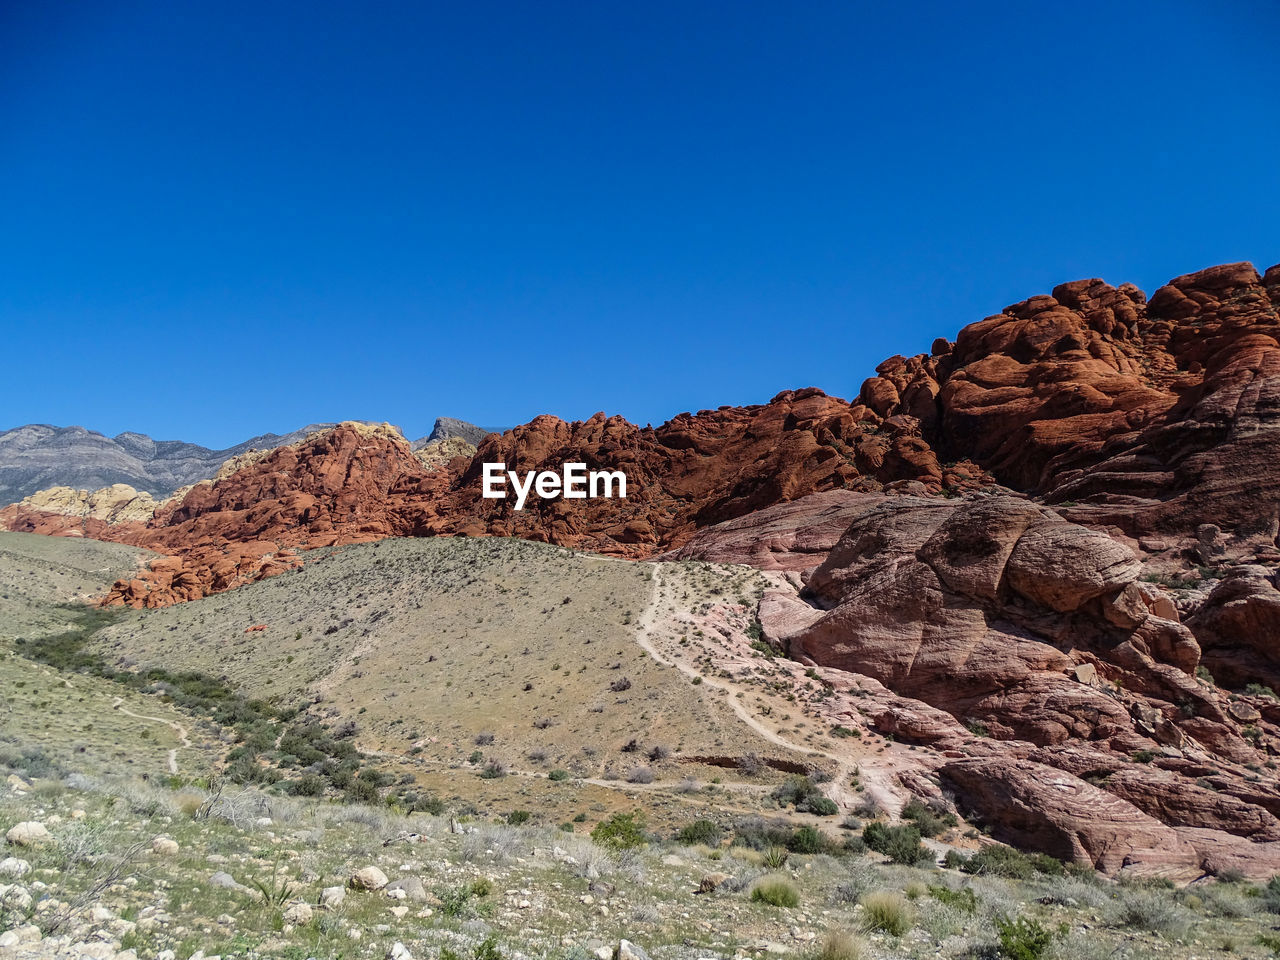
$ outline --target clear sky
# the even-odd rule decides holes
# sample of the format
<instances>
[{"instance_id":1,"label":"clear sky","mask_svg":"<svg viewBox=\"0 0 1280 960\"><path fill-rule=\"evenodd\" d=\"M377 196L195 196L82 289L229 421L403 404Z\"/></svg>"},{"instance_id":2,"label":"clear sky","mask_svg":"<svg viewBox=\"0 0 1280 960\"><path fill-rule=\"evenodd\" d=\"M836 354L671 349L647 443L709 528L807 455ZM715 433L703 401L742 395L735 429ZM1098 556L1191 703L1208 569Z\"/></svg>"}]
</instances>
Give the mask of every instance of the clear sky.
<instances>
[{"instance_id":1,"label":"clear sky","mask_svg":"<svg viewBox=\"0 0 1280 960\"><path fill-rule=\"evenodd\" d=\"M812 385L849 398L884 357L927 351L933 339L1065 280L1094 276L1153 289L1176 274L1244 258L1263 268L1280 259L1280 11L1275 2L1029 3L678 2L478 3L69 2L0 4L0 428L39 421L227 445L255 434L340 418L388 419L418 437L439 414L506 426L548 411L572 420L603 410L655 425L684 410L765 401L782 389Z\"/></svg>"}]
</instances>

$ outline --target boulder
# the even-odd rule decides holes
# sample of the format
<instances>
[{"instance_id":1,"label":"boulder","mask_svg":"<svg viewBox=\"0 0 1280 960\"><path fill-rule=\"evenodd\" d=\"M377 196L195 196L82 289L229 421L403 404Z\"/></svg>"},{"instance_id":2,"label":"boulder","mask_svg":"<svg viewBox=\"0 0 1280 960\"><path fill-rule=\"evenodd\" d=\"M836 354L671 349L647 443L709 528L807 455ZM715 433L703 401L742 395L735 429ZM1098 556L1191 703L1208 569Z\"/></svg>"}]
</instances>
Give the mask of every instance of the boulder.
<instances>
[{"instance_id":1,"label":"boulder","mask_svg":"<svg viewBox=\"0 0 1280 960\"><path fill-rule=\"evenodd\" d=\"M6 833L6 840L12 845L25 847L38 846L51 841L53 838L43 823L35 821L25 821L17 824L9 829Z\"/></svg>"},{"instance_id":2,"label":"boulder","mask_svg":"<svg viewBox=\"0 0 1280 960\"><path fill-rule=\"evenodd\" d=\"M349 879L348 884L352 889L360 891L375 891L380 890L388 884L388 878L377 866L367 866L355 872Z\"/></svg>"}]
</instances>

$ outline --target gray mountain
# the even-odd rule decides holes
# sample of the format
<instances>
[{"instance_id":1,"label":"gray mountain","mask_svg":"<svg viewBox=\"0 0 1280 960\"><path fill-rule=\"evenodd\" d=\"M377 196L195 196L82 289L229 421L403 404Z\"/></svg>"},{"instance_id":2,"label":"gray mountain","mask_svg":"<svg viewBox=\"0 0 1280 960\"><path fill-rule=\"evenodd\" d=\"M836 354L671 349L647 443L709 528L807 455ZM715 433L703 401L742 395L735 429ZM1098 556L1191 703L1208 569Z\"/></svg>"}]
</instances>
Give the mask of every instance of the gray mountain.
<instances>
[{"instance_id":1,"label":"gray mountain","mask_svg":"<svg viewBox=\"0 0 1280 960\"><path fill-rule=\"evenodd\" d=\"M59 427L43 424L30 424L0 432L0 506L15 502L41 489L60 485L93 490L116 483L126 483L161 499L184 485L211 478L226 459L253 449L268 449L296 442L309 434L335 425L317 422L283 435L267 433L219 451L184 441L157 441L142 433L125 432L112 437L78 426ZM431 434L413 444L415 450L433 440L460 435L473 444L490 432L460 420L439 417Z\"/></svg>"},{"instance_id":2,"label":"gray mountain","mask_svg":"<svg viewBox=\"0 0 1280 960\"><path fill-rule=\"evenodd\" d=\"M503 428L483 428L462 420L446 417L439 417L435 422L433 430L428 436L415 441L411 445L414 450L420 449L429 443L437 441L442 441L451 437L459 437L473 446L478 446L481 440L491 433L503 433Z\"/></svg>"}]
</instances>

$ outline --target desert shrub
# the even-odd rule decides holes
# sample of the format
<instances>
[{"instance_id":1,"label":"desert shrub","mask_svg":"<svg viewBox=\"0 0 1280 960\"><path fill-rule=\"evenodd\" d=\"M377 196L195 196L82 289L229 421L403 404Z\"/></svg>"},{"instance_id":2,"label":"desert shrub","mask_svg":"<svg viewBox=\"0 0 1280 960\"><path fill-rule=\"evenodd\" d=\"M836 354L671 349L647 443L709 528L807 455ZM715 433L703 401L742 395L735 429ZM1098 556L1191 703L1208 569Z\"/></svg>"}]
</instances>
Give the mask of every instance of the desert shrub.
<instances>
[{"instance_id":1,"label":"desert shrub","mask_svg":"<svg viewBox=\"0 0 1280 960\"><path fill-rule=\"evenodd\" d=\"M818 949L810 955L810 960L862 960L866 956L865 946L860 938L847 931L833 931L827 935Z\"/></svg>"},{"instance_id":2,"label":"desert shrub","mask_svg":"<svg viewBox=\"0 0 1280 960\"><path fill-rule=\"evenodd\" d=\"M655 779L655 775L650 767L644 766L639 766L632 769L629 773L627 778L629 782L637 784L648 784L653 783Z\"/></svg>"},{"instance_id":3,"label":"desert shrub","mask_svg":"<svg viewBox=\"0 0 1280 960\"><path fill-rule=\"evenodd\" d=\"M804 854L833 853L839 852L841 846L829 838L821 831L808 825L797 828L788 840L787 846L792 852Z\"/></svg>"},{"instance_id":4,"label":"desert shrub","mask_svg":"<svg viewBox=\"0 0 1280 960\"><path fill-rule=\"evenodd\" d=\"M900 893L885 891L875 891L865 895L862 900L863 909L862 922L866 930L879 931L898 937L908 932L914 924L914 912L904 896Z\"/></svg>"},{"instance_id":5,"label":"desert shrub","mask_svg":"<svg viewBox=\"0 0 1280 960\"><path fill-rule=\"evenodd\" d=\"M941 886L931 885L928 889L929 894L939 902L968 914L974 914L977 909L977 899L973 889L966 887L956 890Z\"/></svg>"},{"instance_id":6,"label":"desert shrub","mask_svg":"<svg viewBox=\"0 0 1280 960\"><path fill-rule=\"evenodd\" d=\"M741 818L733 823L734 844L748 847L757 850L765 850L771 847L786 847L792 832L789 824L782 820L768 820L755 816Z\"/></svg>"},{"instance_id":7,"label":"desert shrub","mask_svg":"<svg viewBox=\"0 0 1280 960\"><path fill-rule=\"evenodd\" d=\"M1280 913L1280 875L1275 875L1261 890L1261 906L1270 913Z\"/></svg>"},{"instance_id":8,"label":"desert shrub","mask_svg":"<svg viewBox=\"0 0 1280 960\"><path fill-rule=\"evenodd\" d=\"M799 905L799 895L795 887L785 879L777 878L766 878L761 880L752 888L750 899L755 902L759 902L782 908L793 908Z\"/></svg>"},{"instance_id":9,"label":"desert shrub","mask_svg":"<svg viewBox=\"0 0 1280 960\"><path fill-rule=\"evenodd\" d=\"M1065 870L1062 862L1045 854L1025 854L1013 848L999 845L989 845L979 850L965 861L961 868L967 873L998 876L1010 879L1029 880L1040 874L1051 876L1064 876Z\"/></svg>"},{"instance_id":10,"label":"desert shrub","mask_svg":"<svg viewBox=\"0 0 1280 960\"><path fill-rule=\"evenodd\" d=\"M348 803L372 803L378 800L378 790L375 784L368 780L356 778L352 780L344 792L344 797Z\"/></svg>"},{"instance_id":11,"label":"desert shrub","mask_svg":"<svg viewBox=\"0 0 1280 960\"><path fill-rule=\"evenodd\" d=\"M922 837L937 837L947 829L958 825L958 821L955 815L949 812L938 812L934 810L917 800L913 800L904 807L901 814L902 818L914 822L919 830Z\"/></svg>"},{"instance_id":12,"label":"desert shrub","mask_svg":"<svg viewBox=\"0 0 1280 960\"><path fill-rule=\"evenodd\" d=\"M705 819L699 819L679 830L675 837L676 841L687 846L702 844L714 846L719 843L723 832L719 826L712 821Z\"/></svg>"},{"instance_id":13,"label":"desert shrub","mask_svg":"<svg viewBox=\"0 0 1280 960\"><path fill-rule=\"evenodd\" d=\"M510 812L506 818L507 823L512 826L518 826L527 823L531 818L531 813L526 810L516 810Z\"/></svg>"},{"instance_id":14,"label":"desert shrub","mask_svg":"<svg viewBox=\"0 0 1280 960\"><path fill-rule=\"evenodd\" d=\"M647 839L644 832L644 819L641 810L630 813L617 813L597 824L590 834L591 839L602 846L616 850L630 849L644 845Z\"/></svg>"},{"instance_id":15,"label":"desert shrub","mask_svg":"<svg viewBox=\"0 0 1280 960\"><path fill-rule=\"evenodd\" d=\"M324 778L316 774L309 773L296 780L287 781L284 787L287 792L297 796L312 797L320 796L324 793L326 785Z\"/></svg>"},{"instance_id":16,"label":"desert shrub","mask_svg":"<svg viewBox=\"0 0 1280 960\"><path fill-rule=\"evenodd\" d=\"M1124 891L1119 900L1113 921L1122 926L1135 928L1169 937L1178 937L1189 928L1190 918L1185 910L1167 892L1139 889Z\"/></svg>"},{"instance_id":17,"label":"desert shrub","mask_svg":"<svg viewBox=\"0 0 1280 960\"><path fill-rule=\"evenodd\" d=\"M820 815L835 815L839 810L834 802L824 795L809 776L792 775L786 781L774 790L771 796L782 806L793 805L798 812L810 812Z\"/></svg>"},{"instance_id":18,"label":"desert shrub","mask_svg":"<svg viewBox=\"0 0 1280 960\"><path fill-rule=\"evenodd\" d=\"M480 772L479 776L484 779L496 779L506 776L507 771L504 765L499 761L495 759L491 759Z\"/></svg>"},{"instance_id":19,"label":"desert shrub","mask_svg":"<svg viewBox=\"0 0 1280 960\"><path fill-rule=\"evenodd\" d=\"M878 872L867 863L855 863L849 867L843 880L837 884L832 894L832 902L850 904L860 902L863 896L873 889L878 882Z\"/></svg>"},{"instance_id":20,"label":"desert shrub","mask_svg":"<svg viewBox=\"0 0 1280 960\"><path fill-rule=\"evenodd\" d=\"M548 773L548 779L554 781L564 781L570 778L568 771L561 769L554 769Z\"/></svg>"},{"instance_id":21,"label":"desert shrub","mask_svg":"<svg viewBox=\"0 0 1280 960\"><path fill-rule=\"evenodd\" d=\"M1038 919L1020 916L1015 918L997 917L994 922L996 927L1000 955L1011 960L1040 960L1049 949L1054 939L1055 931L1045 926Z\"/></svg>"},{"instance_id":22,"label":"desert shrub","mask_svg":"<svg viewBox=\"0 0 1280 960\"><path fill-rule=\"evenodd\" d=\"M867 847L888 857L891 862L908 865L915 865L933 860L933 854L921 845L919 829L913 824L889 826L879 822L872 822L864 828L862 838Z\"/></svg>"}]
</instances>

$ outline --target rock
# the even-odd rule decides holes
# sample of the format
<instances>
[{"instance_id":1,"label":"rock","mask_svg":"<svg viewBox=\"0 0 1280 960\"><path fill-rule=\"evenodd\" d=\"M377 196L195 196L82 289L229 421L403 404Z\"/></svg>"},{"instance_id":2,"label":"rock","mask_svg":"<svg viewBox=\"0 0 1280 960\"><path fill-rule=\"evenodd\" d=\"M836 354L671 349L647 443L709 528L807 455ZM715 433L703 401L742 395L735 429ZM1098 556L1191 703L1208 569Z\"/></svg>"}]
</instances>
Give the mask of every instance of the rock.
<instances>
[{"instance_id":1,"label":"rock","mask_svg":"<svg viewBox=\"0 0 1280 960\"><path fill-rule=\"evenodd\" d=\"M6 949L16 947L20 942L18 934L12 930L7 930L0 934L0 949Z\"/></svg>"},{"instance_id":2,"label":"rock","mask_svg":"<svg viewBox=\"0 0 1280 960\"><path fill-rule=\"evenodd\" d=\"M650 960L649 955L640 947L636 944L626 939L622 939L613 955L614 960Z\"/></svg>"},{"instance_id":3,"label":"rock","mask_svg":"<svg viewBox=\"0 0 1280 960\"><path fill-rule=\"evenodd\" d=\"M297 902L289 905L284 912L283 917L284 921L296 926L308 923L313 919L313 911L311 906L304 902Z\"/></svg>"},{"instance_id":4,"label":"rock","mask_svg":"<svg viewBox=\"0 0 1280 960\"><path fill-rule=\"evenodd\" d=\"M17 846L37 846L51 841L52 837L43 823L35 821L25 821L17 824L9 829L6 834L6 840L11 844Z\"/></svg>"},{"instance_id":5,"label":"rock","mask_svg":"<svg viewBox=\"0 0 1280 960\"><path fill-rule=\"evenodd\" d=\"M732 879L731 875L721 872L715 872L704 875L699 884L699 892L704 893L710 893L715 891L726 882Z\"/></svg>"},{"instance_id":6,"label":"rock","mask_svg":"<svg viewBox=\"0 0 1280 960\"><path fill-rule=\"evenodd\" d=\"M329 909L335 909L341 905L345 899L346 891L344 887L340 886L331 886L323 888L319 900L319 904L322 908Z\"/></svg>"},{"instance_id":7,"label":"rock","mask_svg":"<svg viewBox=\"0 0 1280 960\"><path fill-rule=\"evenodd\" d=\"M391 908L390 911L396 919L402 919L409 913L409 907L402 905L398 905Z\"/></svg>"},{"instance_id":8,"label":"rock","mask_svg":"<svg viewBox=\"0 0 1280 960\"><path fill-rule=\"evenodd\" d=\"M1116 874L1122 867L1132 874L1190 880L1200 875L1200 858L1195 849L1172 829L1123 800L1062 771L1026 760L955 760L942 766L939 772L945 785L954 791L962 805L980 814L992 827L995 838L1022 847L1042 851L1065 861L1086 864L1104 872Z\"/></svg>"},{"instance_id":9,"label":"rock","mask_svg":"<svg viewBox=\"0 0 1280 960\"><path fill-rule=\"evenodd\" d=\"M210 876L209 883L213 886L238 892L244 893L248 893L252 892L250 888L243 885L238 882L229 874L223 871L217 871Z\"/></svg>"},{"instance_id":10,"label":"rock","mask_svg":"<svg viewBox=\"0 0 1280 960\"><path fill-rule=\"evenodd\" d=\"M1246 566L1235 569L1213 589L1200 607L1187 623L1203 651L1202 661L1218 682L1234 687L1242 687L1250 683L1260 683L1280 691L1280 647L1272 639L1280 636L1280 595L1276 575L1265 567Z\"/></svg>"},{"instance_id":11,"label":"rock","mask_svg":"<svg viewBox=\"0 0 1280 960\"><path fill-rule=\"evenodd\" d=\"M393 881L387 885L386 890L389 895L399 893L405 898L414 901L423 902L427 900L427 892L421 880L413 876L406 876Z\"/></svg>"},{"instance_id":12,"label":"rock","mask_svg":"<svg viewBox=\"0 0 1280 960\"><path fill-rule=\"evenodd\" d=\"M179 846L175 841L168 837L164 836L158 836L152 839L151 848L152 852L161 856L175 856L179 851Z\"/></svg>"},{"instance_id":13,"label":"rock","mask_svg":"<svg viewBox=\"0 0 1280 960\"><path fill-rule=\"evenodd\" d=\"M27 861L23 859L12 857L7 857L0 861L0 876L19 878L25 876L31 872L31 864Z\"/></svg>"},{"instance_id":14,"label":"rock","mask_svg":"<svg viewBox=\"0 0 1280 960\"><path fill-rule=\"evenodd\" d=\"M354 890L367 891L378 891L387 885L388 879L380 869L374 866L367 866L353 873L347 884Z\"/></svg>"},{"instance_id":15,"label":"rock","mask_svg":"<svg viewBox=\"0 0 1280 960\"><path fill-rule=\"evenodd\" d=\"M386 960L413 960L412 955L402 942L396 941L386 954Z\"/></svg>"}]
</instances>

